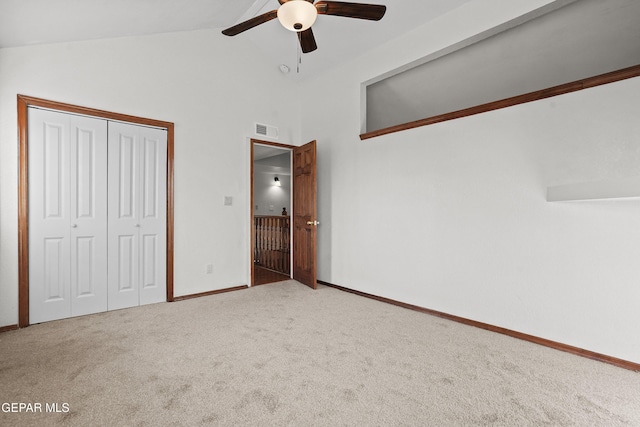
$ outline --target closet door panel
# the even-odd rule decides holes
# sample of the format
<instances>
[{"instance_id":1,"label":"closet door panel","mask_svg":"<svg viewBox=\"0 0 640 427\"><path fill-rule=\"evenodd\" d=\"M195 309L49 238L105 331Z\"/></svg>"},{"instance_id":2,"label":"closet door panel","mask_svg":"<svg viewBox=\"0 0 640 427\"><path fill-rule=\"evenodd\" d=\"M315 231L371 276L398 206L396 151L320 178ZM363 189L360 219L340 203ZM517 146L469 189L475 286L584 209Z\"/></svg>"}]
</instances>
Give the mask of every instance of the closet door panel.
<instances>
[{"instance_id":1,"label":"closet door panel","mask_svg":"<svg viewBox=\"0 0 640 427\"><path fill-rule=\"evenodd\" d=\"M167 134L165 130L140 127L142 171L141 194L141 242L142 243L140 305L166 301L166 192Z\"/></svg>"},{"instance_id":2,"label":"closet door panel","mask_svg":"<svg viewBox=\"0 0 640 427\"><path fill-rule=\"evenodd\" d=\"M130 133L121 132L117 134L118 139L115 148L118 154L114 165L116 169L111 169L112 173L117 175L118 180L115 189L116 189L118 198L118 206L117 215L120 220L130 220L135 221L138 216L136 199L137 200L139 175L138 166L139 161L138 156L138 150L137 135L134 134L135 129L127 129ZM115 126L113 124L111 128L113 130ZM123 125L118 127L125 127Z\"/></svg>"},{"instance_id":3,"label":"closet door panel","mask_svg":"<svg viewBox=\"0 0 640 427\"><path fill-rule=\"evenodd\" d=\"M140 221L139 204L140 168L138 127L123 123L109 122L108 179L109 194L108 211L109 243L108 263L109 291L108 309L111 310L135 306L139 305L139 254L140 248L139 235Z\"/></svg>"},{"instance_id":4,"label":"closet door panel","mask_svg":"<svg viewBox=\"0 0 640 427\"><path fill-rule=\"evenodd\" d=\"M107 307L107 126L106 120L77 116L72 116L70 137L71 205L71 279L72 315L74 316L106 311Z\"/></svg>"},{"instance_id":5,"label":"closet door panel","mask_svg":"<svg viewBox=\"0 0 640 427\"><path fill-rule=\"evenodd\" d=\"M30 282L30 322L34 323L97 312L106 310L107 302L106 285L107 226L106 221L106 149L107 121L45 110L29 109L29 178Z\"/></svg>"},{"instance_id":6,"label":"closet door panel","mask_svg":"<svg viewBox=\"0 0 640 427\"><path fill-rule=\"evenodd\" d=\"M69 277L70 273L69 262L69 236L56 237L51 235L41 240L42 246L35 254L39 262L34 263L30 277L35 286L30 295L30 308L33 312L30 322L35 323L69 317L71 313L71 301L69 297Z\"/></svg>"},{"instance_id":7,"label":"closet door panel","mask_svg":"<svg viewBox=\"0 0 640 427\"><path fill-rule=\"evenodd\" d=\"M166 192L167 134L165 130L52 111L30 108L28 117L29 195L29 286L30 322L34 323L158 302L166 301Z\"/></svg>"},{"instance_id":8,"label":"closet door panel","mask_svg":"<svg viewBox=\"0 0 640 427\"><path fill-rule=\"evenodd\" d=\"M114 122L109 122L109 129L109 268L109 310L114 309L166 301L166 165L167 135L165 130Z\"/></svg>"},{"instance_id":9,"label":"closet door panel","mask_svg":"<svg viewBox=\"0 0 640 427\"><path fill-rule=\"evenodd\" d=\"M69 116L45 110L30 109L29 114L29 143L28 147L29 165L29 300L30 322L35 323L69 317L71 313L70 282L70 237L69 146Z\"/></svg>"}]
</instances>

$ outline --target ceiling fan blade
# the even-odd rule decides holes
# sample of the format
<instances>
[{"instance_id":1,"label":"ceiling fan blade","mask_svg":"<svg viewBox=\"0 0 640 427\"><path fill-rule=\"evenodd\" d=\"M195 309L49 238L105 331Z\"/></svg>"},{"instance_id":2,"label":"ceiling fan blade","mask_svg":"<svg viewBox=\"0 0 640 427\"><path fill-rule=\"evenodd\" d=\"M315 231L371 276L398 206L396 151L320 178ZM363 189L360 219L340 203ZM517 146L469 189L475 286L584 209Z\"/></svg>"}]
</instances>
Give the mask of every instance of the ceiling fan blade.
<instances>
[{"instance_id":1,"label":"ceiling fan blade","mask_svg":"<svg viewBox=\"0 0 640 427\"><path fill-rule=\"evenodd\" d=\"M316 41L311 28L297 33L302 50L303 53L308 53L313 51L317 49Z\"/></svg>"},{"instance_id":2,"label":"ceiling fan blade","mask_svg":"<svg viewBox=\"0 0 640 427\"><path fill-rule=\"evenodd\" d=\"M345 2L333 1L319 1L315 5L319 14L323 14L378 21L383 17L386 11L386 6L374 4L366 4Z\"/></svg>"},{"instance_id":3,"label":"ceiling fan blade","mask_svg":"<svg viewBox=\"0 0 640 427\"><path fill-rule=\"evenodd\" d=\"M222 31L222 34L229 36L234 36L245 31L264 23L269 21L277 17L277 10L273 10L240 23L236 25L226 29Z\"/></svg>"}]
</instances>

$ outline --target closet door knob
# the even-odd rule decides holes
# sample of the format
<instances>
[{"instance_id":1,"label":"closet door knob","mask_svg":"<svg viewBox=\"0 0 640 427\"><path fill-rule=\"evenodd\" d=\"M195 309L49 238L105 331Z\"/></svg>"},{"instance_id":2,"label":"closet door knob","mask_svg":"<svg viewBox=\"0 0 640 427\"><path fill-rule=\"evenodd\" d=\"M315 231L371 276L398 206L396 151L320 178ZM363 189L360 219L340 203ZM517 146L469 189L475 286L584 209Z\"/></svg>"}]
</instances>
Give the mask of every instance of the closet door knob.
<instances>
[{"instance_id":1,"label":"closet door knob","mask_svg":"<svg viewBox=\"0 0 640 427\"><path fill-rule=\"evenodd\" d=\"M77 228L78 227L77 224L73 224L72 227L73 228Z\"/></svg>"},{"instance_id":2,"label":"closet door knob","mask_svg":"<svg viewBox=\"0 0 640 427\"><path fill-rule=\"evenodd\" d=\"M139 228L140 226L140 224L135 224L135 227Z\"/></svg>"}]
</instances>

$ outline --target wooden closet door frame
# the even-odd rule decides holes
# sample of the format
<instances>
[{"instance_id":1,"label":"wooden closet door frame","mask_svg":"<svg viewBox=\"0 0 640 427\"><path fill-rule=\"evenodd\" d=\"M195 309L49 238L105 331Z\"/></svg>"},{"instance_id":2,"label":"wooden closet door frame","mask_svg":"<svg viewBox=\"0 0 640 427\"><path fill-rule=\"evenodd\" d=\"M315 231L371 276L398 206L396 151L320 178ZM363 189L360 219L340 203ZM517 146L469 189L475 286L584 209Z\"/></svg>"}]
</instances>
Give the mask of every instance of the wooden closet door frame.
<instances>
[{"instance_id":1,"label":"wooden closet door frame","mask_svg":"<svg viewBox=\"0 0 640 427\"><path fill-rule=\"evenodd\" d=\"M174 301L173 277L174 215L174 171L174 123L111 112L22 95L17 95L18 121L19 163L18 202L18 255L19 259L18 320L18 327L25 327L29 325L29 259L28 186L28 107L37 107L118 121L167 129L167 172L166 253L166 299L168 303Z\"/></svg>"}]
</instances>

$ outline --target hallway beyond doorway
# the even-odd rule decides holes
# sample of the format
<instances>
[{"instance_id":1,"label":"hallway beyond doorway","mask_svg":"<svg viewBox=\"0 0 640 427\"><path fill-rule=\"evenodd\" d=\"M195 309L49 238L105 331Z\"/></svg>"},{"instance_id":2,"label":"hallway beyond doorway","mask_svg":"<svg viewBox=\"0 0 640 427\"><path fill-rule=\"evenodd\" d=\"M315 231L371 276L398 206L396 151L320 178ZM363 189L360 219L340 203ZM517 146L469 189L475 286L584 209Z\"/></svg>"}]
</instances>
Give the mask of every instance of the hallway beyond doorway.
<instances>
[{"instance_id":1,"label":"hallway beyond doorway","mask_svg":"<svg viewBox=\"0 0 640 427\"><path fill-rule=\"evenodd\" d=\"M267 269L258 265L254 265L254 286L266 284L271 283L279 282L292 279L289 276L272 270Z\"/></svg>"}]
</instances>

